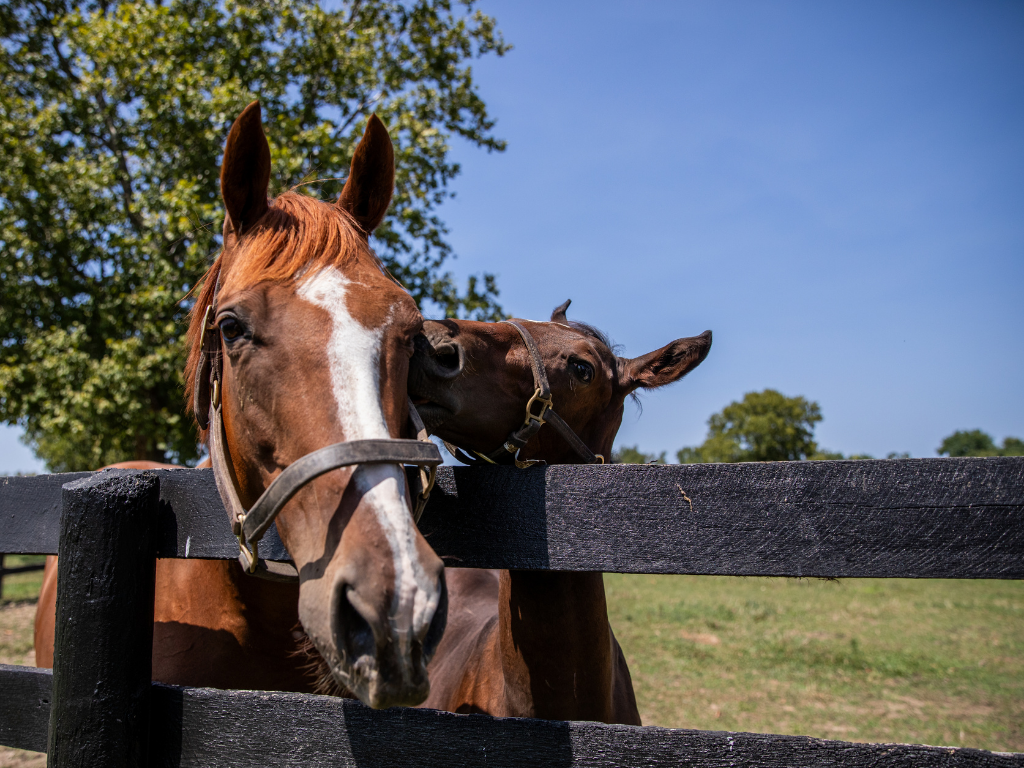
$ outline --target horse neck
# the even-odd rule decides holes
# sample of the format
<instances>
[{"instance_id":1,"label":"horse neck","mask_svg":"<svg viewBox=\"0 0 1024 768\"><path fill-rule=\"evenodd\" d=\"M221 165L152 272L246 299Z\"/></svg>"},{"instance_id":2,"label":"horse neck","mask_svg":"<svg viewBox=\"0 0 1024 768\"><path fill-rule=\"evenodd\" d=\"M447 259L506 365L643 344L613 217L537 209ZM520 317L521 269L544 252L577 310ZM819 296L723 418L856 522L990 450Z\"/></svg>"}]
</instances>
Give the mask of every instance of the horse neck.
<instances>
[{"instance_id":1,"label":"horse neck","mask_svg":"<svg viewBox=\"0 0 1024 768\"><path fill-rule=\"evenodd\" d=\"M602 574L540 571L501 571L499 592L499 630L506 696L512 713L545 718L611 721L613 717L613 694L615 653L607 613Z\"/></svg>"},{"instance_id":2,"label":"horse neck","mask_svg":"<svg viewBox=\"0 0 1024 768\"><path fill-rule=\"evenodd\" d=\"M595 572L514 571L501 571L499 601L499 626L506 695L512 712L541 718L615 721L615 680L618 653L608 620L603 574ZM551 464L572 464L579 460L561 438L548 439L538 445L536 452Z\"/></svg>"}]
</instances>

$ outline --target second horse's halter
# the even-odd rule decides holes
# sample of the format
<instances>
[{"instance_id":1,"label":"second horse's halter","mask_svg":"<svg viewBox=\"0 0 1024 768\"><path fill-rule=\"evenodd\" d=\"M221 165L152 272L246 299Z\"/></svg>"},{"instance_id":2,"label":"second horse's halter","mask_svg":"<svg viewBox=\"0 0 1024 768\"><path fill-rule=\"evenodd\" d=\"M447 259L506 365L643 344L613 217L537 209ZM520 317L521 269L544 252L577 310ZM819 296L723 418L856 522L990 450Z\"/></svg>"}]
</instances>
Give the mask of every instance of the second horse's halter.
<instances>
[{"instance_id":1,"label":"second horse's halter","mask_svg":"<svg viewBox=\"0 0 1024 768\"><path fill-rule=\"evenodd\" d=\"M528 351L534 380L535 390L525 407L525 419L521 426L510 433L502 446L486 454L474 451L472 456L462 449L445 441L445 445L455 458L466 464L513 464L522 469L538 464L537 460L520 460L517 454L546 422L553 427L586 464L605 463L604 457L592 451L554 410L550 388L538 346L529 331L516 320L500 321L513 326L522 338Z\"/></svg>"},{"instance_id":2,"label":"second horse's halter","mask_svg":"<svg viewBox=\"0 0 1024 768\"><path fill-rule=\"evenodd\" d=\"M209 448L216 484L240 548L239 560L246 573L276 581L298 581L298 574L293 564L262 560L258 555L258 543L286 503L307 483L333 469L360 464L410 464L419 466L420 485L413 511L414 519L418 522L434 484L436 467L443 462L439 450L431 441L415 407L409 401L409 415L417 439L364 439L331 444L305 455L287 467L272 482L248 511L238 496L223 425L221 388L223 357L218 326L214 324L216 293L205 314L201 352L193 393L193 408L202 429L209 428Z\"/></svg>"}]
</instances>

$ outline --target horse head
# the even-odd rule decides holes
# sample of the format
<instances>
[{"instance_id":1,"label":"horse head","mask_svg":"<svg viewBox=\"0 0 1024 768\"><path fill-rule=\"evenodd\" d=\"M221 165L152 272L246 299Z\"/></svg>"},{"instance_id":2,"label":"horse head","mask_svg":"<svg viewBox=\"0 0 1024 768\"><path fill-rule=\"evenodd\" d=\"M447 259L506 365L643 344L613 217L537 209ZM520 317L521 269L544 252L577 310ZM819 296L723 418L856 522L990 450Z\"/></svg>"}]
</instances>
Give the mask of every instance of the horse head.
<instances>
[{"instance_id":1,"label":"horse head","mask_svg":"<svg viewBox=\"0 0 1024 768\"><path fill-rule=\"evenodd\" d=\"M426 321L411 365L409 390L430 431L475 457L499 463L511 463L516 446L513 437L517 432L527 440L518 452L519 462L540 458L550 463L575 463L585 452L601 460L609 454L621 423L625 398L640 389L653 389L679 380L703 361L711 347L712 332L677 340L657 350L635 358L617 357L606 337L590 325L567 320L568 302L555 309L549 322L520 320L498 323L458 320ZM542 369L550 390L550 410L533 396L539 392L538 368ZM539 428L546 416L549 426L558 419L583 442L577 449L565 429ZM534 436L530 435L528 410L541 418Z\"/></svg>"},{"instance_id":2,"label":"horse head","mask_svg":"<svg viewBox=\"0 0 1024 768\"><path fill-rule=\"evenodd\" d=\"M390 203L394 179L393 147L384 125L373 115L357 148L341 196L333 205L290 191L268 201L271 155L256 101L238 117L228 136L221 171L221 189L226 211L222 251L205 278L190 324L191 351L187 375L199 424L221 438L224 469L217 479L222 496L235 494L242 509L249 510L284 469L317 450L343 442L409 436L407 378L414 337L421 332L422 318L410 294L390 279L368 245L368 236L381 222ZM372 707L419 704L429 692L426 666L440 639L446 619L446 590L442 564L414 525L405 475L398 463L361 464L331 470L301 485L276 518L279 533L299 573L299 618L336 680Z\"/></svg>"}]
</instances>

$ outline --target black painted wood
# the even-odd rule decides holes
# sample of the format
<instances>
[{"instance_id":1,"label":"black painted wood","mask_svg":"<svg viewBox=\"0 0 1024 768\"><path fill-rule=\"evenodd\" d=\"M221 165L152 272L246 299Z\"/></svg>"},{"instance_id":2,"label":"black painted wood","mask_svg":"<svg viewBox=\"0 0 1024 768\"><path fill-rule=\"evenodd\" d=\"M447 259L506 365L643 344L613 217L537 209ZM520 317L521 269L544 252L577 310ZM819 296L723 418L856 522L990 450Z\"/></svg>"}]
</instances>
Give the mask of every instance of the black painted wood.
<instances>
[{"instance_id":1,"label":"black painted wood","mask_svg":"<svg viewBox=\"0 0 1024 768\"><path fill-rule=\"evenodd\" d=\"M48 768L90 767L125 768L145 765L148 736L152 667L155 532L160 483L154 473L117 469L65 484L60 529L52 708L49 726Z\"/></svg>"},{"instance_id":2,"label":"black painted wood","mask_svg":"<svg viewBox=\"0 0 1024 768\"><path fill-rule=\"evenodd\" d=\"M2 584L2 577L4 576L44 570L45 564L39 563L41 564L36 564L13 567L14 568L6 568L0 567L0 584ZM0 555L0 562L2 562L3 555Z\"/></svg>"},{"instance_id":3,"label":"black painted wood","mask_svg":"<svg viewBox=\"0 0 1024 768\"><path fill-rule=\"evenodd\" d=\"M420 525L432 547L450 565L488 567L619 572L848 577L1024 578L1024 457L683 465L556 466L522 471L508 468L468 468L442 474Z\"/></svg>"},{"instance_id":4,"label":"black painted wood","mask_svg":"<svg viewBox=\"0 0 1024 768\"><path fill-rule=\"evenodd\" d=\"M419 525L448 566L624 572L849 577L1024 578L1024 457L840 462L785 462L765 464L560 466L521 470L506 468L439 468L437 487ZM209 470L161 470L160 557L234 558L238 555ZM51 552L48 537L7 533L27 519L47 515L49 486L44 482L35 496L23 490L11 500L0 482L0 551ZM268 559L288 559L275 531L259 548Z\"/></svg>"},{"instance_id":5,"label":"black painted wood","mask_svg":"<svg viewBox=\"0 0 1024 768\"><path fill-rule=\"evenodd\" d=\"M153 685L150 765L178 768L225 766L248 768L347 766L366 768L401 766L516 768L587 766L691 766L695 768L724 768L728 766L792 767L813 766L948 768L1022 768L1024 754L1002 754L977 750L890 744L856 744L800 737L607 725L595 723L493 718L405 708L375 711L353 700L295 694L177 688ZM0 666L0 691L25 691L41 701L47 698L49 675L46 671ZM32 749L45 734L45 712L26 707L19 744ZM0 743L12 745L10 728L0 727ZM14 711L0 696L0 715Z\"/></svg>"},{"instance_id":6,"label":"black painted wood","mask_svg":"<svg viewBox=\"0 0 1024 768\"><path fill-rule=\"evenodd\" d=\"M56 554L58 541L61 506L61 488L65 483L91 476L93 472L78 472L42 475L25 477L16 476L0 478L0 551L9 554Z\"/></svg>"},{"instance_id":7,"label":"black painted wood","mask_svg":"<svg viewBox=\"0 0 1024 768\"><path fill-rule=\"evenodd\" d=\"M218 495L211 470L176 469L153 470L160 479L160 507L158 519L157 548L159 557L232 559L238 556L237 539L232 535L227 516ZM0 552L23 554L56 554L61 506L61 488L64 483L98 474L91 472L0 478ZM289 556L277 533L276 526L271 526L260 544L260 555L272 560L288 560Z\"/></svg>"},{"instance_id":8,"label":"black painted wood","mask_svg":"<svg viewBox=\"0 0 1024 768\"><path fill-rule=\"evenodd\" d=\"M45 751L47 746L47 734L51 707L52 673L49 669L41 669L0 664L0 745L41 752Z\"/></svg>"}]
</instances>

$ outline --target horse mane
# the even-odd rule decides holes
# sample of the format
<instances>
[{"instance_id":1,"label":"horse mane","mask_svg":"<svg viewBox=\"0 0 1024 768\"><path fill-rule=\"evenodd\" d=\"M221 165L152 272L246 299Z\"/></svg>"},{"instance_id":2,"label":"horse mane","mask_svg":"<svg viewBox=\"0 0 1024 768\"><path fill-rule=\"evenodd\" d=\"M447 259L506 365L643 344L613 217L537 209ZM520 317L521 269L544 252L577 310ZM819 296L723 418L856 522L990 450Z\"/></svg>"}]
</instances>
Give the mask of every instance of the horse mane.
<instances>
[{"instance_id":1,"label":"horse mane","mask_svg":"<svg viewBox=\"0 0 1024 768\"><path fill-rule=\"evenodd\" d=\"M283 282L307 274L312 275L326 266L344 266L361 256L369 258L383 268L379 260L370 248L358 225L347 212L338 206L317 200L309 196L290 191L273 200L267 212L241 236L232 252L233 257L229 275L221 275L224 252L220 253L200 282L201 287L191 312L186 339L189 351L184 373L185 383L186 412L194 416L192 395L198 370L203 337L205 315L218 288L235 290L266 281Z\"/></svg>"},{"instance_id":2,"label":"horse mane","mask_svg":"<svg viewBox=\"0 0 1024 768\"><path fill-rule=\"evenodd\" d=\"M573 320L567 320L570 327L599 342L605 346L614 354L617 350L617 346L612 343L607 335L597 328L589 324Z\"/></svg>"}]
</instances>

